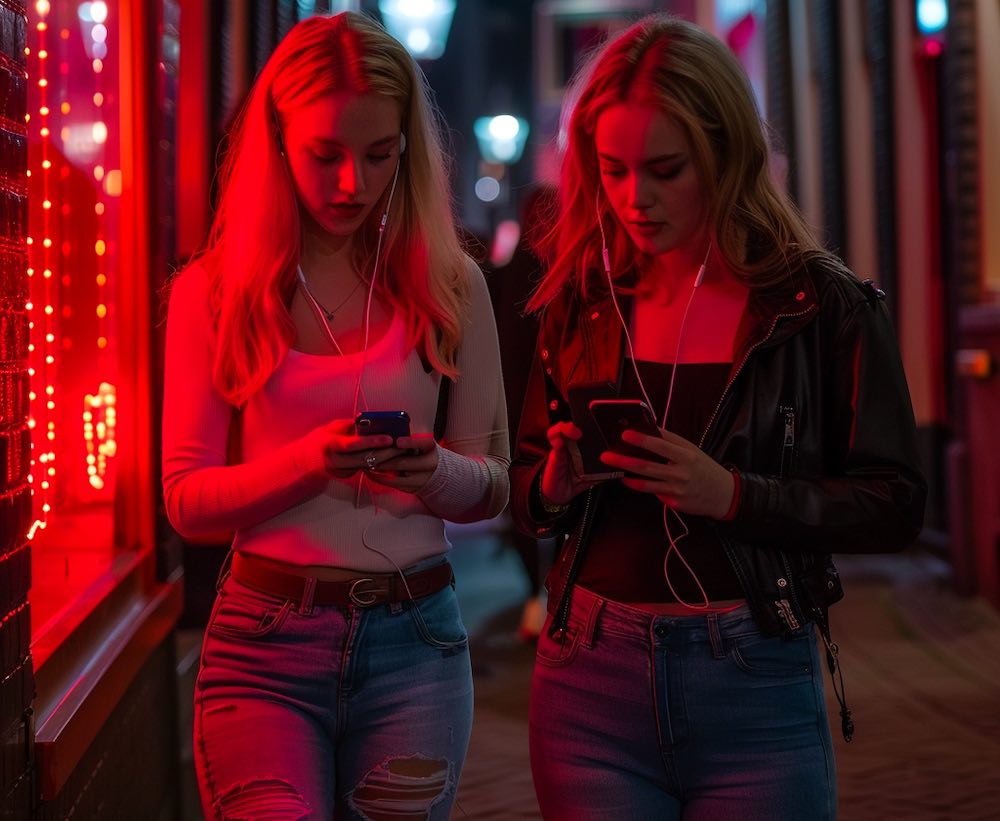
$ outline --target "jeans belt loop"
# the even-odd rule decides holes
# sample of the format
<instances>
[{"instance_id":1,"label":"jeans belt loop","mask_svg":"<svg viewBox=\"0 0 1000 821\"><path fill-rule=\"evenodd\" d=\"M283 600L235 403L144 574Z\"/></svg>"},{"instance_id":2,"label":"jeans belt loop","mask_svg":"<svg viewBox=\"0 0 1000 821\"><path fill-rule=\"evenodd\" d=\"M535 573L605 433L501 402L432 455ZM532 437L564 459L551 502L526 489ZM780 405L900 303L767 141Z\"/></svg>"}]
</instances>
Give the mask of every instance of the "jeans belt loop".
<instances>
[{"instance_id":1,"label":"jeans belt loop","mask_svg":"<svg viewBox=\"0 0 1000 821\"><path fill-rule=\"evenodd\" d=\"M724 659L726 654L724 641L720 629L718 613L711 612L706 615L708 627L708 633L714 659L719 660Z\"/></svg>"},{"instance_id":2,"label":"jeans belt loop","mask_svg":"<svg viewBox=\"0 0 1000 821\"><path fill-rule=\"evenodd\" d=\"M303 591L299 609L301 615L309 616L313 613L314 599L317 580L315 577L305 577Z\"/></svg>"},{"instance_id":3,"label":"jeans belt loop","mask_svg":"<svg viewBox=\"0 0 1000 821\"><path fill-rule=\"evenodd\" d=\"M376 591L372 590L358 590L358 586L367 583L373 583L374 579L365 577L354 580L349 589L348 596L351 603L358 607L364 608L372 606L378 599L378 595Z\"/></svg>"},{"instance_id":4,"label":"jeans belt loop","mask_svg":"<svg viewBox=\"0 0 1000 821\"><path fill-rule=\"evenodd\" d=\"M225 556L223 562L217 575L215 586L216 595L221 593L223 585L225 581L231 573L231 567L234 555L234 551L230 547Z\"/></svg>"},{"instance_id":5,"label":"jeans belt loop","mask_svg":"<svg viewBox=\"0 0 1000 821\"><path fill-rule=\"evenodd\" d=\"M582 646L588 649L593 649L594 638L599 617L605 606L606 600L601 597L595 597L588 605L588 609L586 623L584 627L585 632L582 638Z\"/></svg>"}]
</instances>

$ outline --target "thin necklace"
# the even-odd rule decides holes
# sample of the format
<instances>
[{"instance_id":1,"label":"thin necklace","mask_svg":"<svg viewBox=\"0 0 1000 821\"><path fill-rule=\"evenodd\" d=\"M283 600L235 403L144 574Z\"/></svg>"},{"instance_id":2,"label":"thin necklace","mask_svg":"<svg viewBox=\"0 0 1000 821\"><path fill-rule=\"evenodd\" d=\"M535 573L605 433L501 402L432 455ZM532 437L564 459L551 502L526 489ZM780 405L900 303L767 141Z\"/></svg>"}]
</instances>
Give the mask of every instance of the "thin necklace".
<instances>
[{"instance_id":1,"label":"thin necklace","mask_svg":"<svg viewBox=\"0 0 1000 821\"><path fill-rule=\"evenodd\" d=\"M356 277L356 283L348 295L333 309L327 309L318 299L308 285L303 275L300 280L306 292L315 304L320 308L328 323L333 321L336 314L339 311L348 303L357 291L360 286L362 281L360 277Z\"/></svg>"}]
</instances>

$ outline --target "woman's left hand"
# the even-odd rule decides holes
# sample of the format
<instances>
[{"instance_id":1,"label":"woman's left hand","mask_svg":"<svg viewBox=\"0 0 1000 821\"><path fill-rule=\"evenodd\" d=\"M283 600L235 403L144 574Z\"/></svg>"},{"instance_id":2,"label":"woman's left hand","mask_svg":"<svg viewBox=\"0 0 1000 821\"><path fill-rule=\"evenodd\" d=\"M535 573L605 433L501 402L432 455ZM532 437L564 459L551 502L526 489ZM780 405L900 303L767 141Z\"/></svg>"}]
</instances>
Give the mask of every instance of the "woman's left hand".
<instances>
[{"instance_id":1,"label":"woman's left hand","mask_svg":"<svg viewBox=\"0 0 1000 821\"><path fill-rule=\"evenodd\" d=\"M409 493L417 493L426 485L438 464L438 455L436 442L432 434L419 434L410 436L397 438L395 446L405 453L383 462L375 469L365 471L365 475L375 483Z\"/></svg>"},{"instance_id":2,"label":"woman's left hand","mask_svg":"<svg viewBox=\"0 0 1000 821\"><path fill-rule=\"evenodd\" d=\"M649 436L633 430L623 432L623 441L650 451L652 459L646 460L610 451L602 452L601 459L604 463L627 472L622 481L625 486L636 491L654 494L666 505L678 511L721 519L729 509L735 487L732 474L691 442L666 430L661 430L661 437Z\"/></svg>"}]
</instances>

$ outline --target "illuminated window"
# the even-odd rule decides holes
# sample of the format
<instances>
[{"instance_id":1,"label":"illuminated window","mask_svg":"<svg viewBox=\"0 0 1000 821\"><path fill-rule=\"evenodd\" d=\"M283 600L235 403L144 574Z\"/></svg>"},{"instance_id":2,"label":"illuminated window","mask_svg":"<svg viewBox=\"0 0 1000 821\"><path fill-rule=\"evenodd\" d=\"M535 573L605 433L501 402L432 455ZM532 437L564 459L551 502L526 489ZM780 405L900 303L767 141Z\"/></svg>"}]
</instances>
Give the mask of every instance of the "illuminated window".
<instances>
[{"instance_id":1,"label":"illuminated window","mask_svg":"<svg viewBox=\"0 0 1000 821\"><path fill-rule=\"evenodd\" d=\"M29 261L32 391L30 419L33 435L31 478L34 496L34 522L31 531L33 566L32 609L34 635L72 598L108 568L113 554L116 482L118 354L119 221L120 167L118 74L119 38L118 2L49 3L41 0L30 5L27 58L29 163Z\"/></svg>"}]
</instances>

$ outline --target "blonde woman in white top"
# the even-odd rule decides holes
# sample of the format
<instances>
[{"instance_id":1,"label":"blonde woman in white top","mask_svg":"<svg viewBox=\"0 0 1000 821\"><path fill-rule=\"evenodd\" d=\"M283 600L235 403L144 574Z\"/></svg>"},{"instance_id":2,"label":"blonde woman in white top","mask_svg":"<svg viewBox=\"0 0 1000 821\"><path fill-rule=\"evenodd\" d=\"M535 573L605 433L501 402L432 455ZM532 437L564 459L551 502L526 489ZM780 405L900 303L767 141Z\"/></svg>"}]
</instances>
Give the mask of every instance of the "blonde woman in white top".
<instances>
[{"instance_id":1,"label":"blonde woman in white top","mask_svg":"<svg viewBox=\"0 0 1000 821\"><path fill-rule=\"evenodd\" d=\"M206 633L195 697L195 763L206 817L369 818L410 811L432 819L448 818L467 747L472 718L472 684L466 636L456 602L443 520L466 522L496 516L508 501L508 432L495 326L483 275L461 250L454 227L439 136L422 75L405 49L368 18L348 13L302 21L281 42L256 81L235 129L222 177L221 196L207 249L175 279L170 298L165 376L163 484L168 517L180 535L193 538L230 529L236 536ZM363 435L354 424L359 412L406 411L410 433ZM227 458L235 435L240 458Z\"/></svg>"}]
</instances>

